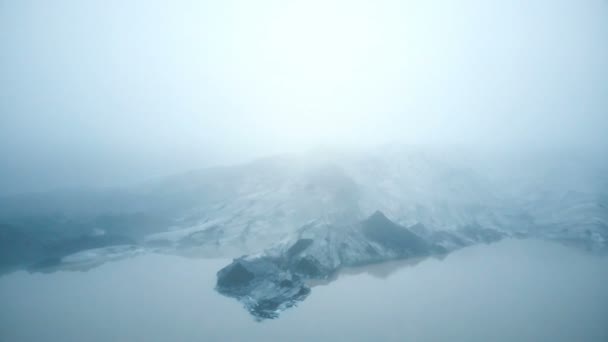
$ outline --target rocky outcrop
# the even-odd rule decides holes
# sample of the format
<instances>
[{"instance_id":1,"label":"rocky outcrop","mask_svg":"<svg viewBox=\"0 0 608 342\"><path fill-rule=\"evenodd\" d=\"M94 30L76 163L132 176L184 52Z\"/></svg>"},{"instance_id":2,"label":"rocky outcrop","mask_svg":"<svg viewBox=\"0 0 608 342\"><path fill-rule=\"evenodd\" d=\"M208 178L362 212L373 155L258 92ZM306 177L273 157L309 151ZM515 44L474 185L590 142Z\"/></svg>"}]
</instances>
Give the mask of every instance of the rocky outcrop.
<instances>
[{"instance_id":1,"label":"rocky outcrop","mask_svg":"<svg viewBox=\"0 0 608 342\"><path fill-rule=\"evenodd\" d=\"M380 212L376 212L367 219L354 225L340 226L329 225L322 223L313 223L303 227L298 231L295 239L283 243L260 254L238 258L217 273L217 291L227 296L233 297L242 302L246 309L258 319L276 318L281 311L293 306L307 297L310 292L309 280L329 279L341 268L381 262L391 260L427 256L446 253L448 250L436 244L427 241L406 228L396 224L387 218Z\"/></svg>"}]
</instances>

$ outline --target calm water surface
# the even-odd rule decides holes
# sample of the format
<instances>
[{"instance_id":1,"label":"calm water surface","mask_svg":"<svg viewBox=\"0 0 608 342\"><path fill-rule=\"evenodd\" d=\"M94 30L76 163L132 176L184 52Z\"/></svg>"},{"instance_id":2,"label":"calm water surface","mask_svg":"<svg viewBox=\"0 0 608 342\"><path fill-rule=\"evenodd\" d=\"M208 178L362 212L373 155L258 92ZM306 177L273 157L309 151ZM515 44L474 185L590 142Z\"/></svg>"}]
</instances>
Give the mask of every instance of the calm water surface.
<instances>
[{"instance_id":1,"label":"calm water surface","mask_svg":"<svg viewBox=\"0 0 608 342\"><path fill-rule=\"evenodd\" d=\"M496 244L466 248L442 259L427 259L415 264L411 262L390 263L347 272L331 283L314 287L310 296L296 308L286 311L276 320L257 322L235 300L219 295L213 290L216 272L230 260L206 260L151 254L106 264L86 272L58 272L50 274L32 274L18 272L0 277L0 341L212 341L299 340L404 341L608 341L608 258L596 256L548 242L507 240Z\"/></svg>"}]
</instances>

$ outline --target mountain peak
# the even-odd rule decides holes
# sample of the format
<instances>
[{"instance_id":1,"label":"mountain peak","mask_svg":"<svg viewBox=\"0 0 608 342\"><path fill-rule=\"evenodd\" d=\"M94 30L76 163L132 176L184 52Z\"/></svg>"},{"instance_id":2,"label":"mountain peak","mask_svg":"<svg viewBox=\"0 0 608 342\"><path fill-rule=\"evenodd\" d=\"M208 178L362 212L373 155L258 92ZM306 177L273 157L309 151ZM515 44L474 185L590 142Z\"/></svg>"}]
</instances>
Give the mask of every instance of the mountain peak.
<instances>
[{"instance_id":1,"label":"mountain peak","mask_svg":"<svg viewBox=\"0 0 608 342\"><path fill-rule=\"evenodd\" d=\"M386 216L382 211L378 210L376 210L373 214L366 219L367 222L372 223L382 223L391 222L392 224L392 221L386 217Z\"/></svg>"}]
</instances>

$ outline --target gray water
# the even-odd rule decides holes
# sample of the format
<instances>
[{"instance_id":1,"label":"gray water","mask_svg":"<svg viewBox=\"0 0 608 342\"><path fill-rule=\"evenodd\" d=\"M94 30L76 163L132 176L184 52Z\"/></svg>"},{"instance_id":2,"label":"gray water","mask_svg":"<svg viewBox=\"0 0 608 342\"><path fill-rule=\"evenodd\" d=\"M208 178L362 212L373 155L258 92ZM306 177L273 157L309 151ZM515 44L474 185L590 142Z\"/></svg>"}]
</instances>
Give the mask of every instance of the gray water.
<instances>
[{"instance_id":1,"label":"gray water","mask_svg":"<svg viewBox=\"0 0 608 342\"><path fill-rule=\"evenodd\" d=\"M213 289L216 271L227 264L227 260L190 259L166 255L150 254L106 264L86 272L58 272L50 274L32 274L18 272L0 277L0 341L249 341L262 340L449 341L608 341L608 259L552 243L539 241L509 240L495 244L470 247L451 254L443 259L425 259L418 263L406 262L384 264L346 272L329 284L315 286L310 296L296 308L285 311L278 320L256 322L235 300L218 295Z\"/></svg>"}]
</instances>

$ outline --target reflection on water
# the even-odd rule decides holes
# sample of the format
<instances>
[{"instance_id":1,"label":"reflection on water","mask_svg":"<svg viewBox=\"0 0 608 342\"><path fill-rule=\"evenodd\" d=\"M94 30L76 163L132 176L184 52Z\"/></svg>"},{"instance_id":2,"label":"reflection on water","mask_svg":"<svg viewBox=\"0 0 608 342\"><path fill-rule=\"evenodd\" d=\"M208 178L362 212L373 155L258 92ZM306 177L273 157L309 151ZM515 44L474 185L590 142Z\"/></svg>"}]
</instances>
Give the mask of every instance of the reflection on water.
<instances>
[{"instance_id":1,"label":"reflection on water","mask_svg":"<svg viewBox=\"0 0 608 342\"><path fill-rule=\"evenodd\" d=\"M429 258L436 260L442 260L448 255L446 254L432 255L434 256L412 258L400 260L394 260L358 267L349 267L341 269L338 273L326 280L311 280L307 282L310 286L327 285L343 276L366 274L381 279L386 279L392 274L401 269L407 267L411 267L415 266Z\"/></svg>"},{"instance_id":2,"label":"reflection on water","mask_svg":"<svg viewBox=\"0 0 608 342\"><path fill-rule=\"evenodd\" d=\"M505 241L496 244L472 247L450 254L442 260L434 258L393 262L345 270L330 285L313 287L313 294L296 309L285 312L280 319L258 323L235 301L217 294L213 289L216 280L215 272L227 264L229 260L190 259L167 255L147 254L108 263L87 272L60 271L50 274L33 274L18 272L0 277L0 341L145 341L286 340L295 341L322 340L345 340L504 341L608 341L608 291L604 290L608 279L608 260L555 244L537 241Z\"/></svg>"}]
</instances>

